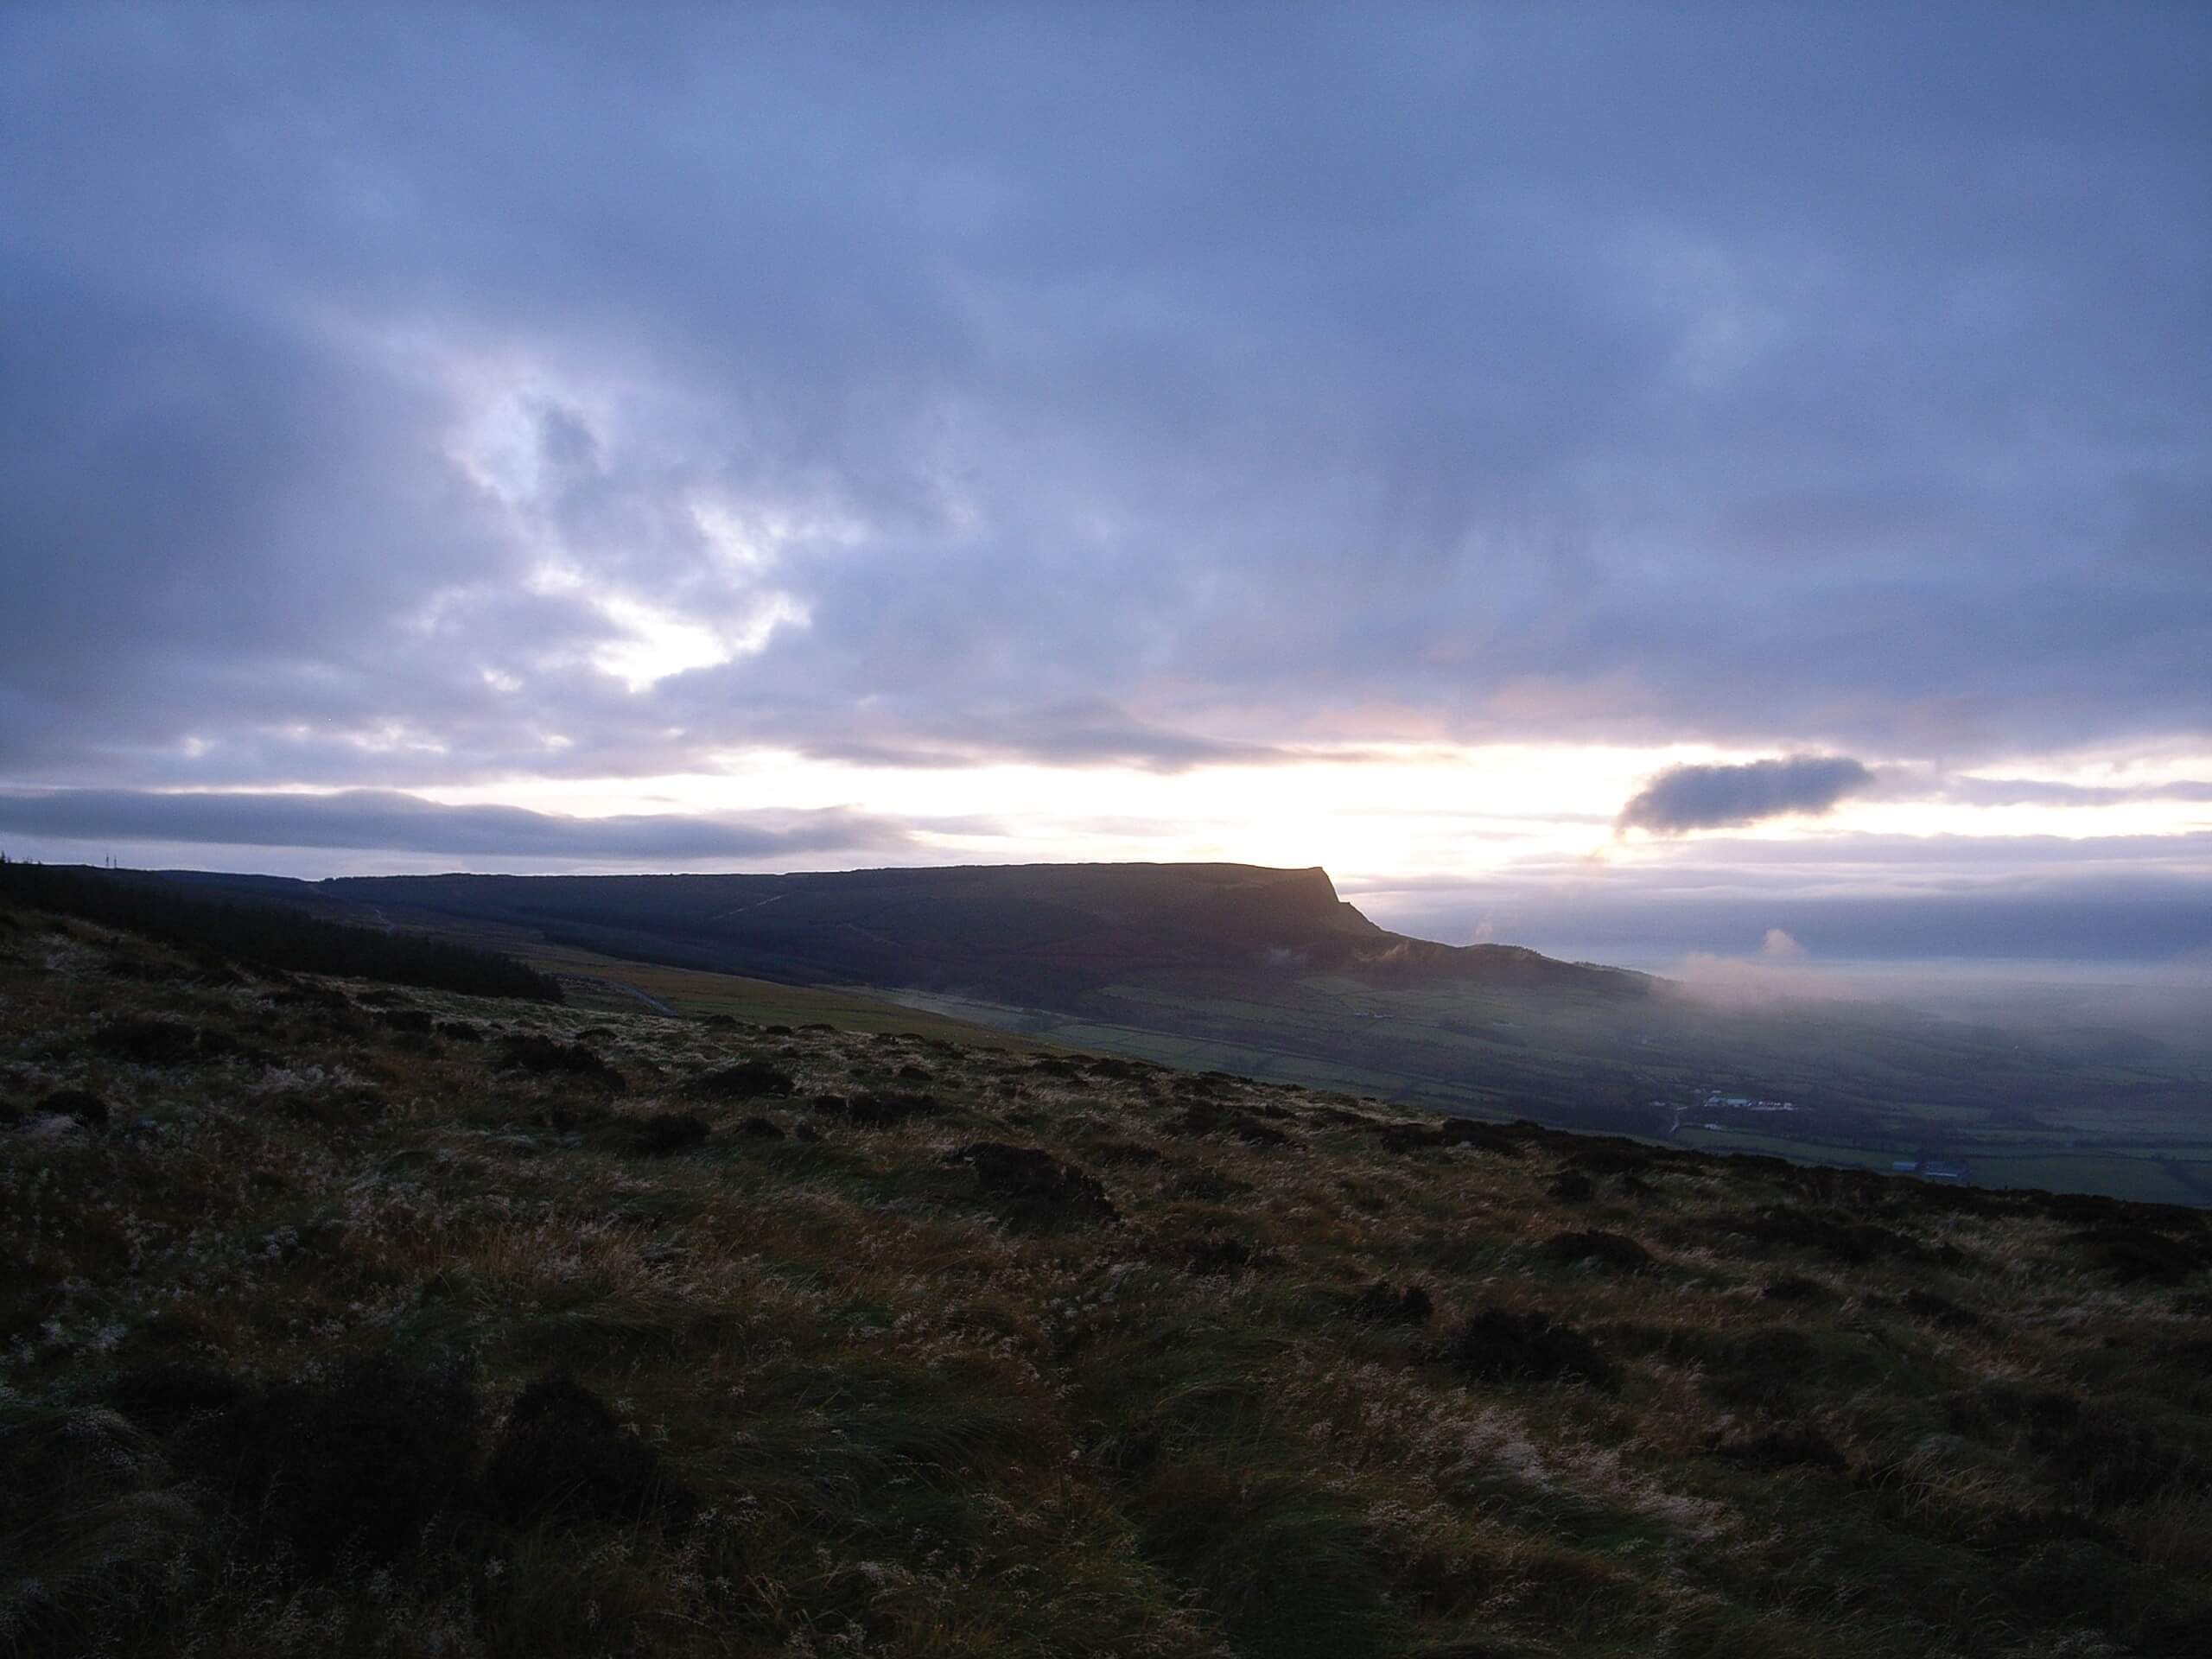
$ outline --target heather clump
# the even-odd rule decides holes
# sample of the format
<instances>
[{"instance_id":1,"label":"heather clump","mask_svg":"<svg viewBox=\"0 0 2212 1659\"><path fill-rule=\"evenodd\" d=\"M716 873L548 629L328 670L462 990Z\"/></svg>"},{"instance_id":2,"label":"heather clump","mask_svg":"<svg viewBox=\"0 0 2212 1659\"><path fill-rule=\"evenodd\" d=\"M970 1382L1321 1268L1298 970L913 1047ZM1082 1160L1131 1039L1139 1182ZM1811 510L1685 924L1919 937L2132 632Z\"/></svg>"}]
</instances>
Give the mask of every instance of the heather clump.
<instances>
[{"instance_id":1,"label":"heather clump","mask_svg":"<svg viewBox=\"0 0 2212 1659\"><path fill-rule=\"evenodd\" d=\"M1426 1288L1414 1283L1395 1289L1388 1281L1378 1281L1368 1286L1351 1300L1347 1311L1353 1319L1368 1324L1400 1325L1419 1327L1427 1325L1433 1312L1433 1303Z\"/></svg>"},{"instance_id":2,"label":"heather clump","mask_svg":"<svg viewBox=\"0 0 2212 1659\"><path fill-rule=\"evenodd\" d=\"M476 1452L480 1407L473 1382L459 1366L417 1367L385 1354L342 1363L328 1376L246 1389L228 1406L212 1403L217 1389L207 1389L178 1428L171 1444L204 1485L219 1495L264 1548L287 1551L313 1567L328 1567L346 1556L387 1561L415 1544L423 1529L453 1506L467 1491ZM162 1406L173 1414L179 1402L173 1381Z\"/></svg>"},{"instance_id":3,"label":"heather clump","mask_svg":"<svg viewBox=\"0 0 2212 1659\"><path fill-rule=\"evenodd\" d=\"M718 1067L695 1077L685 1084L683 1092L693 1099L717 1101L741 1101L757 1098L780 1098L791 1096L797 1086L790 1071L762 1060L753 1059Z\"/></svg>"},{"instance_id":4,"label":"heather clump","mask_svg":"<svg viewBox=\"0 0 2212 1659\"><path fill-rule=\"evenodd\" d=\"M1554 1235L1540 1246L1537 1253L1545 1262L1563 1265L1589 1265L1618 1273L1642 1273L1654 1265L1650 1253L1631 1238L1604 1230L1582 1229Z\"/></svg>"},{"instance_id":5,"label":"heather clump","mask_svg":"<svg viewBox=\"0 0 2212 1659\"><path fill-rule=\"evenodd\" d=\"M1119 1213L1099 1180L1087 1172L1061 1162L1039 1148L984 1141L969 1144L948 1155L948 1161L970 1169L982 1198L1016 1226L1038 1230L1119 1221Z\"/></svg>"},{"instance_id":6,"label":"heather clump","mask_svg":"<svg viewBox=\"0 0 2212 1659\"><path fill-rule=\"evenodd\" d=\"M695 1496L664 1470L653 1447L625 1430L607 1404L566 1375L552 1374L531 1382L516 1398L486 1461L483 1481L486 1499L496 1513L519 1525L560 1515L609 1522L650 1520L680 1527L697 1507Z\"/></svg>"},{"instance_id":7,"label":"heather clump","mask_svg":"<svg viewBox=\"0 0 2212 1659\"><path fill-rule=\"evenodd\" d=\"M625 1084L621 1075L582 1039L566 1042L535 1032L512 1033L502 1039L497 1066L502 1071L577 1079L619 1093Z\"/></svg>"},{"instance_id":8,"label":"heather clump","mask_svg":"<svg viewBox=\"0 0 2212 1659\"><path fill-rule=\"evenodd\" d=\"M1471 1381L1544 1382L1560 1380L1580 1381L1605 1390L1618 1386L1618 1374L1586 1335L1540 1311L1518 1312L1492 1306L1477 1312L1452 1331L1442 1346L1441 1357L1452 1370Z\"/></svg>"}]
</instances>

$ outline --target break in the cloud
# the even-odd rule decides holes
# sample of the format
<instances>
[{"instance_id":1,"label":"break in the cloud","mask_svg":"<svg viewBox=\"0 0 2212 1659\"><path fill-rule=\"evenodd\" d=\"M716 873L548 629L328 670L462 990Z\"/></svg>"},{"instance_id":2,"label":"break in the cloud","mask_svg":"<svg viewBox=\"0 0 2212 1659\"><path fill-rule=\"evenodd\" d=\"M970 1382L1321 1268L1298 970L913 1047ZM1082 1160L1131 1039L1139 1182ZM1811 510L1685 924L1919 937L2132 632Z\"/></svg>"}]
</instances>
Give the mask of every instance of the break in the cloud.
<instances>
[{"instance_id":1,"label":"break in the cloud","mask_svg":"<svg viewBox=\"0 0 2212 1659\"><path fill-rule=\"evenodd\" d=\"M2212 804L2212 779L2182 779L2143 785L2087 785L2055 780L1970 776L1948 779L1928 792L1942 800L1975 806L2101 806L2162 802Z\"/></svg>"},{"instance_id":2,"label":"break in the cloud","mask_svg":"<svg viewBox=\"0 0 2212 1659\"><path fill-rule=\"evenodd\" d=\"M358 790L332 793L168 792L66 789L43 791L0 791L0 832L98 844L198 844L228 848L372 849L459 857L646 862L804 858L839 854L879 855L910 849L914 839L907 827L850 810L762 811L712 816L664 814L582 817L496 805L446 805L396 791Z\"/></svg>"},{"instance_id":3,"label":"break in the cloud","mask_svg":"<svg viewBox=\"0 0 2212 1659\"><path fill-rule=\"evenodd\" d=\"M1675 835L1697 829L1745 826L1773 817L1826 812L1847 796L1872 788L1876 777L1863 763L1847 756L1795 755L1737 765L1686 765L1671 767L1655 777L1622 807L1616 826L1620 832L1637 828L1658 835Z\"/></svg>"}]
</instances>

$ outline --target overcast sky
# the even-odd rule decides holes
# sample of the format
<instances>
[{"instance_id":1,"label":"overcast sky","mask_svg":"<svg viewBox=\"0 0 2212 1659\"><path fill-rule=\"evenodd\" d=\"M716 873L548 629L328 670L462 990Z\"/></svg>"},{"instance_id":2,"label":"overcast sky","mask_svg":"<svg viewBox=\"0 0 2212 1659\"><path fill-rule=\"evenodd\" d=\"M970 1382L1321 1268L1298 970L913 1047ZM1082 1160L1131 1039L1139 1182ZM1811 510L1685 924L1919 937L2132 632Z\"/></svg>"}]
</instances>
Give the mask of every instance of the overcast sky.
<instances>
[{"instance_id":1,"label":"overcast sky","mask_svg":"<svg viewBox=\"0 0 2212 1659\"><path fill-rule=\"evenodd\" d=\"M338 8L17 4L0 20L0 846L34 856L285 870L808 868L1114 856L1324 863L1377 918L1446 937L1754 953L1780 927L1812 954L2186 956L2212 943L2212 10L2120 5Z\"/></svg>"}]
</instances>

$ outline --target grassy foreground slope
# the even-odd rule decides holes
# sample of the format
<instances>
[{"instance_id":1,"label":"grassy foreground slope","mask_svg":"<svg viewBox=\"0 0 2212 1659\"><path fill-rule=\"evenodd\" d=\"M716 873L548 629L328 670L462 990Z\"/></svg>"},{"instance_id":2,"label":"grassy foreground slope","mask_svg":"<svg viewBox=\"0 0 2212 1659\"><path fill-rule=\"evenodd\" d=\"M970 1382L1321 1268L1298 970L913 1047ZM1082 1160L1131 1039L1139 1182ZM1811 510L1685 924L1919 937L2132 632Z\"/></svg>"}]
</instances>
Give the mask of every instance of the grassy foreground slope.
<instances>
[{"instance_id":1,"label":"grassy foreground slope","mask_svg":"<svg viewBox=\"0 0 2212 1659\"><path fill-rule=\"evenodd\" d=\"M2212 1221L2190 1210L1967 1190L1410 1116L1376 1103L1109 1058L1036 1056L892 1034L756 1027L228 970L82 920L0 911L0 1652L268 1654L1982 1655L2201 1654L2212 1639Z\"/></svg>"}]
</instances>

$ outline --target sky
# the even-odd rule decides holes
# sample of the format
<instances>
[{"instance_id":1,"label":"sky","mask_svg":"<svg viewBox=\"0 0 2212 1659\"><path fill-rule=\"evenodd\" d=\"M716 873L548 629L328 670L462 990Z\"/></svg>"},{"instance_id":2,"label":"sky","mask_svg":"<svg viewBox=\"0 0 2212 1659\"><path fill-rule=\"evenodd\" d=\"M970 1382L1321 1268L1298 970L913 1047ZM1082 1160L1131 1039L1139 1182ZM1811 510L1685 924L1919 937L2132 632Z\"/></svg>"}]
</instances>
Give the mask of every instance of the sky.
<instances>
[{"instance_id":1,"label":"sky","mask_svg":"<svg viewBox=\"0 0 2212 1659\"><path fill-rule=\"evenodd\" d=\"M16 2L0 12L0 840L11 856L275 871L785 869L1113 858L1320 864L1376 920L1454 944L1498 938L1593 959L1964 957L2212 963L2212 12L2194 4L235 8Z\"/></svg>"}]
</instances>

